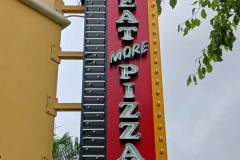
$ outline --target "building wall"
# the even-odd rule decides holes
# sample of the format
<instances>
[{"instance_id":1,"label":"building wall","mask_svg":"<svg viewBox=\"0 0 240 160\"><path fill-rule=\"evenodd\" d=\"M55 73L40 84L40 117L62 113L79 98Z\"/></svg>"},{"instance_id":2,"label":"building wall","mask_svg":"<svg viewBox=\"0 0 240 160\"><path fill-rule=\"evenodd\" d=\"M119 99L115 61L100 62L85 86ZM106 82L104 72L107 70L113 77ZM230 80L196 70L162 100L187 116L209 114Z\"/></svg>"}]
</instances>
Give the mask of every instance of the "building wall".
<instances>
[{"instance_id":1,"label":"building wall","mask_svg":"<svg viewBox=\"0 0 240 160\"><path fill-rule=\"evenodd\" d=\"M52 143L54 128L54 116L46 113L47 99L47 94L53 97L56 97L57 70L58 64L51 60L51 45L54 44L59 47L61 27L57 24L20 2L16 0L0 0L0 17L1 21L0 30L0 107L0 160L32 160L51 159Z\"/></svg>"},{"instance_id":2,"label":"building wall","mask_svg":"<svg viewBox=\"0 0 240 160\"><path fill-rule=\"evenodd\" d=\"M38 0L40 1L52 8L55 8L55 0Z\"/></svg>"}]
</instances>

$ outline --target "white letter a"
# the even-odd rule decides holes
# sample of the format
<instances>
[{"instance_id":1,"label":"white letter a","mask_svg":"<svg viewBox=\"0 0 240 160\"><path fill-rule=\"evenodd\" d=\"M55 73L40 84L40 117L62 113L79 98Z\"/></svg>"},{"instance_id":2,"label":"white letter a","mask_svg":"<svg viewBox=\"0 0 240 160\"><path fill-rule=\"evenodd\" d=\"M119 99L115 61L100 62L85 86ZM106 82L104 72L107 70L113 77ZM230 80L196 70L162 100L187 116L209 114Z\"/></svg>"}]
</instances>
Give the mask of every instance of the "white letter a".
<instances>
[{"instance_id":1,"label":"white letter a","mask_svg":"<svg viewBox=\"0 0 240 160\"><path fill-rule=\"evenodd\" d=\"M125 144L125 147L123 152L120 158L117 159L120 160L130 160L128 159L135 160L144 160L144 159L140 154L139 152L133 144L129 143Z\"/></svg>"}]
</instances>

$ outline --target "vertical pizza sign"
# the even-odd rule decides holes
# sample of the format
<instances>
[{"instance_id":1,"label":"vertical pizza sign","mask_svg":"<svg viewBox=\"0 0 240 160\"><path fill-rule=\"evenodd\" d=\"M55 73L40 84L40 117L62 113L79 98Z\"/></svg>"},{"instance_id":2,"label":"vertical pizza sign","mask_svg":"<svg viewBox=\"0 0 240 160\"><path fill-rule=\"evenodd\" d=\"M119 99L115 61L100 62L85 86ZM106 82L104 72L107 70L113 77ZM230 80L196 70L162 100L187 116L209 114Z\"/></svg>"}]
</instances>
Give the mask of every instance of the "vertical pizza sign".
<instances>
[{"instance_id":1,"label":"vertical pizza sign","mask_svg":"<svg viewBox=\"0 0 240 160\"><path fill-rule=\"evenodd\" d=\"M141 160L145 159L152 160L156 159L155 156L154 130L152 102L151 73L151 67L149 51L149 45L148 41L149 37L148 20L148 7L147 0L108 0L108 23L107 27L108 33L108 53L107 94L108 95L107 106L107 159L112 160L123 160L130 159Z\"/></svg>"}]
</instances>

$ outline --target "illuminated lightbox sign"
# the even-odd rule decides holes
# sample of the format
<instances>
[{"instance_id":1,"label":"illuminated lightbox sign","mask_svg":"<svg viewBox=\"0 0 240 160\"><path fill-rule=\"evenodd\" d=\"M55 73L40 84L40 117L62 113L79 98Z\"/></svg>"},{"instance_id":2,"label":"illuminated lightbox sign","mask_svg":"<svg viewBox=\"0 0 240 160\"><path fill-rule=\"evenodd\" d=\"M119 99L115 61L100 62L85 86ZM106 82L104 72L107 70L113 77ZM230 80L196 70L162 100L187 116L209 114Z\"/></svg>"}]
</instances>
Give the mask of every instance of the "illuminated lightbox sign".
<instances>
[{"instance_id":1,"label":"illuminated lightbox sign","mask_svg":"<svg viewBox=\"0 0 240 160\"><path fill-rule=\"evenodd\" d=\"M80 160L166 160L165 148L165 135L164 114L162 104L161 83L160 66L157 26L157 7L156 0L87 0L85 6L85 29L83 71L81 129Z\"/></svg>"}]
</instances>

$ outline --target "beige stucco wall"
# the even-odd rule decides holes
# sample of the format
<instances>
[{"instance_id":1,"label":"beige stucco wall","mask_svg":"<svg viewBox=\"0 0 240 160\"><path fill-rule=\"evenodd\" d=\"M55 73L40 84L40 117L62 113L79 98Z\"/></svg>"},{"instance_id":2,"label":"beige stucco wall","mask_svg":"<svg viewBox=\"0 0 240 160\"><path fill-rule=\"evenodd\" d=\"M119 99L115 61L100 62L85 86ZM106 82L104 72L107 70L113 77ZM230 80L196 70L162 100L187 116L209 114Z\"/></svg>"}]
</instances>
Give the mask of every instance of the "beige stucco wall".
<instances>
[{"instance_id":1,"label":"beige stucco wall","mask_svg":"<svg viewBox=\"0 0 240 160\"><path fill-rule=\"evenodd\" d=\"M58 64L51 60L51 44L59 45L61 28L62 27L17 0L0 0L0 17L1 21L0 30L0 111L0 160L42 160L44 155L47 159L51 159L52 140L54 128L54 116L46 113L47 95L56 96L56 92L57 70Z\"/></svg>"},{"instance_id":2,"label":"beige stucco wall","mask_svg":"<svg viewBox=\"0 0 240 160\"><path fill-rule=\"evenodd\" d=\"M40 1L52 8L55 8L55 0L38 0Z\"/></svg>"}]
</instances>

